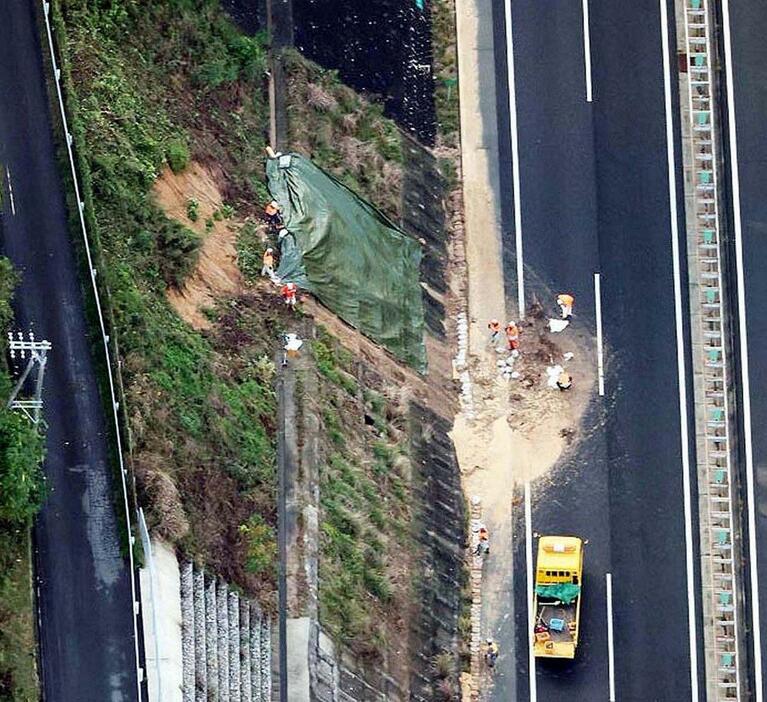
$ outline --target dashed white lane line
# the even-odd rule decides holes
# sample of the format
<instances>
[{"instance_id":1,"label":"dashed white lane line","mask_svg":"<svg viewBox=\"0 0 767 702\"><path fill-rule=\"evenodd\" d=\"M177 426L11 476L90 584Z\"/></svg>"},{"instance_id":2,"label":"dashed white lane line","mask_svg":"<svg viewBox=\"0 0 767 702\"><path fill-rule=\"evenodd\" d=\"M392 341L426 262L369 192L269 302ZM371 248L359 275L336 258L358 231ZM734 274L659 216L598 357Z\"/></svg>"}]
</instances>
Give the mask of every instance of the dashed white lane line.
<instances>
[{"instance_id":1,"label":"dashed white lane line","mask_svg":"<svg viewBox=\"0 0 767 702\"><path fill-rule=\"evenodd\" d=\"M685 549L688 615L691 697L692 702L699 701L696 612L697 590L694 579L692 510L689 452L690 448L689 440L685 350L684 345L682 290L679 242L677 193L676 188L676 167L674 147L673 117L667 0L659 0L662 42L667 159L674 288L678 384L679 392L680 432L680 447L682 460L683 498L685 530Z\"/></svg>"},{"instance_id":2,"label":"dashed white lane line","mask_svg":"<svg viewBox=\"0 0 767 702\"><path fill-rule=\"evenodd\" d=\"M613 619L612 584L612 578L611 573L606 573L606 591L607 613L608 654L609 701L610 702L615 702L616 698L615 687L615 683L614 642Z\"/></svg>"},{"instance_id":3,"label":"dashed white lane line","mask_svg":"<svg viewBox=\"0 0 767 702\"><path fill-rule=\"evenodd\" d=\"M743 422L748 512L749 560L752 622L751 631L754 649L755 701L763 702L763 670L761 642L757 536L756 529L754 472L750 391L749 366L742 231L737 134L733 72L733 62L730 23L729 0L723 0L722 7L728 111L728 132L730 147L732 198L736 259L741 375L743 394Z\"/></svg>"},{"instance_id":4,"label":"dashed white lane line","mask_svg":"<svg viewBox=\"0 0 767 702\"><path fill-rule=\"evenodd\" d=\"M583 12L583 30L584 52L585 75L586 85L586 102L592 102L592 87L591 64L590 30L589 25L589 9L588 4L589 0L582 0Z\"/></svg>"},{"instance_id":5,"label":"dashed white lane line","mask_svg":"<svg viewBox=\"0 0 767 702\"><path fill-rule=\"evenodd\" d=\"M12 182L10 172L8 167L6 165L6 173L9 191L9 197L12 215L16 215L15 203L14 198Z\"/></svg>"},{"instance_id":6,"label":"dashed white lane line","mask_svg":"<svg viewBox=\"0 0 767 702\"><path fill-rule=\"evenodd\" d=\"M602 323L601 308L601 277L599 273L594 273L594 279L596 318L597 348L598 384L598 392L600 396L604 396L604 374L603 351Z\"/></svg>"},{"instance_id":7,"label":"dashed white lane line","mask_svg":"<svg viewBox=\"0 0 767 702\"><path fill-rule=\"evenodd\" d=\"M514 214L516 261L518 309L519 318L523 319L525 315L524 266L523 251L519 156L517 122L513 46L511 0L505 0L506 45L510 124Z\"/></svg>"},{"instance_id":8,"label":"dashed white lane line","mask_svg":"<svg viewBox=\"0 0 767 702\"><path fill-rule=\"evenodd\" d=\"M531 502L530 482L526 482L524 488L525 513L526 565L527 590L528 632L529 678L530 702L537 702L536 662L533 645L534 637L535 612L533 610L534 589L533 568L533 562Z\"/></svg>"}]
</instances>

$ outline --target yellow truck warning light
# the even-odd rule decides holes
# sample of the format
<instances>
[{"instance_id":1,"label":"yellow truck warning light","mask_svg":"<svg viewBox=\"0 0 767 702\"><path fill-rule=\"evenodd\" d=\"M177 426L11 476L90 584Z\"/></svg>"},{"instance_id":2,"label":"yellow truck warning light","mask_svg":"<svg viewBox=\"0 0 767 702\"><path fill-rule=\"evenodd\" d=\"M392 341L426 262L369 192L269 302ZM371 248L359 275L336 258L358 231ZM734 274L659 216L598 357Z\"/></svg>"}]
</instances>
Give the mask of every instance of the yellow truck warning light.
<instances>
[{"instance_id":1,"label":"yellow truck warning light","mask_svg":"<svg viewBox=\"0 0 767 702\"><path fill-rule=\"evenodd\" d=\"M560 658L574 658L578 641L583 565L583 542L580 538L569 536L543 536L539 541L536 565L536 577L533 607L534 615L533 648L535 657Z\"/></svg>"}]
</instances>

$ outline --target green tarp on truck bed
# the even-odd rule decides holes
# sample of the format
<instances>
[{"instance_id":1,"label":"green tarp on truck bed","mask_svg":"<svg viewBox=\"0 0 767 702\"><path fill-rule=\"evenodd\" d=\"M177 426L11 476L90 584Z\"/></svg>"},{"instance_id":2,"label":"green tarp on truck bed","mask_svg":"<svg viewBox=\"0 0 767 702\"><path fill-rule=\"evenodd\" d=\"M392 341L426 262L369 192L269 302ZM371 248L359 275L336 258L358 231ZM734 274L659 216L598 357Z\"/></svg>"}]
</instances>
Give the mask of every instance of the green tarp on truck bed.
<instances>
[{"instance_id":1,"label":"green tarp on truck bed","mask_svg":"<svg viewBox=\"0 0 767 702\"><path fill-rule=\"evenodd\" d=\"M535 590L539 596L561 601L563 604L567 605L574 601L580 594L580 585L569 583L559 583L561 584L541 585L536 585Z\"/></svg>"},{"instance_id":2,"label":"green tarp on truck bed","mask_svg":"<svg viewBox=\"0 0 767 702\"><path fill-rule=\"evenodd\" d=\"M424 373L426 365L422 290L419 282L421 253L420 245L402 232L383 214L309 160L297 154L286 154L267 161L268 184L272 197L280 204L286 229L290 232L280 243L281 255L277 275L283 281L291 281L313 294L326 306L345 321L388 349L399 358Z\"/></svg>"}]
</instances>

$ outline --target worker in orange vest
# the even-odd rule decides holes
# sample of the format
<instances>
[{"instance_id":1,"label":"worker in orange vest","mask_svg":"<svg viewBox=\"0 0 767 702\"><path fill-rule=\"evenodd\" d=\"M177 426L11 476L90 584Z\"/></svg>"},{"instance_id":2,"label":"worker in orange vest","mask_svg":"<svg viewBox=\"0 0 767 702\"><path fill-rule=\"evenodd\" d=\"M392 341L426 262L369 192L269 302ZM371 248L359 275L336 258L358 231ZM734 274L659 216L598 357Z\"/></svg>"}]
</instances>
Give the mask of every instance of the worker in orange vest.
<instances>
[{"instance_id":1,"label":"worker in orange vest","mask_svg":"<svg viewBox=\"0 0 767 702\"><path fill-rule=\"evenodd\" d=\"M557 301L562 313L562 319L570 319L572 315L574 301L574 297L570 294L564 293L557 296Z\"/></svg>"},{"instance_id":2,"label":"worker in orange vest","mask_svg":"<svg viewBox=\"0 0 767 702\"><path fill-rule=\"evenodd\" d=\"M515 321L509 321L506 326L506 335L508 347L510 351L517 351L519 348L519 330Z\"/></svg>"},{"instance_id":3,"label":"worker in orange vest","mask_svg":"<svg viewBox=\"0 0 767 702\"><path fill-rule=\"evenodd\" d=\"M297 296L297 288L296 284L292 282L289 282L282 286L281 290L281 294L286 304L291 308L295 308Z\"/></svg>"},{"instance_id":4,"label":"worker in orange vest","mask_svg":"<svg viewBox=\"0 0 767 702\"><path fill-rule=\"evenodd\" d=\"M274 255L272 247L268 247L264 252L262 261L263 263L261 273L262 276L274 277Z\"/></svg>"},{"instance_id":5,"label":"worker in orange vest","mask_svg":"<svg viewBox=\"0 0 767 702\"><path fill-rule=\"evenodd\" d=\"M487 529L484 525L480 525L478 536L478 541L477 545L475 549L475 555L480 555L489 554L489 533Z\"/></svg>"},{"instance_id":6,"label":"worker in orange vest","mask_svg":"<svg viewBox=\"0 0 767 702\"><path fill-rule=\"evenodd\" d=\"M488 324L488 328L490 331L490 344L494 346L497 342L500 335L501 330L500 323L497 319L492 319Z\"/></svg>"}]
</instances>

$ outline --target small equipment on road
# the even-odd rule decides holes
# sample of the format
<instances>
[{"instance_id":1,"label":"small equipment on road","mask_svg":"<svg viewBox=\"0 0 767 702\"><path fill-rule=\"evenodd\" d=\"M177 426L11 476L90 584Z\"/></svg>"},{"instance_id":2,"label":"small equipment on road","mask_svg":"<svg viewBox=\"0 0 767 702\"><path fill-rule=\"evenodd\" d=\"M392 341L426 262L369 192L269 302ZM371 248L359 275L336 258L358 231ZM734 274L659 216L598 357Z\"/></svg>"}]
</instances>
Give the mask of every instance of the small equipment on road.
<instances>
[{"instance_id":1,"label":"small equipment on road","mask_svg":"<svg viewBox=\"0 0 767 702\"><path fill-rule=\"evenodd\" d=\"M583 570L583 542L580 538L571 536L544 536L539 539L533 609L535 613L533 637L534 653L536 657L574 659L578 642L581 593Z\"/></svg>"},{"instance_id":2,"label":"small equipment on road","mask_svg":"<svg viewBox=\"0 0 767 702\"><path fill-rule=\"evenodd\" d=\"M486 642L485 653L485 659L487 664L490 668L494 667L499 654L499 648L492 638L488 638Z\"/></svg>"}]
</instances>

